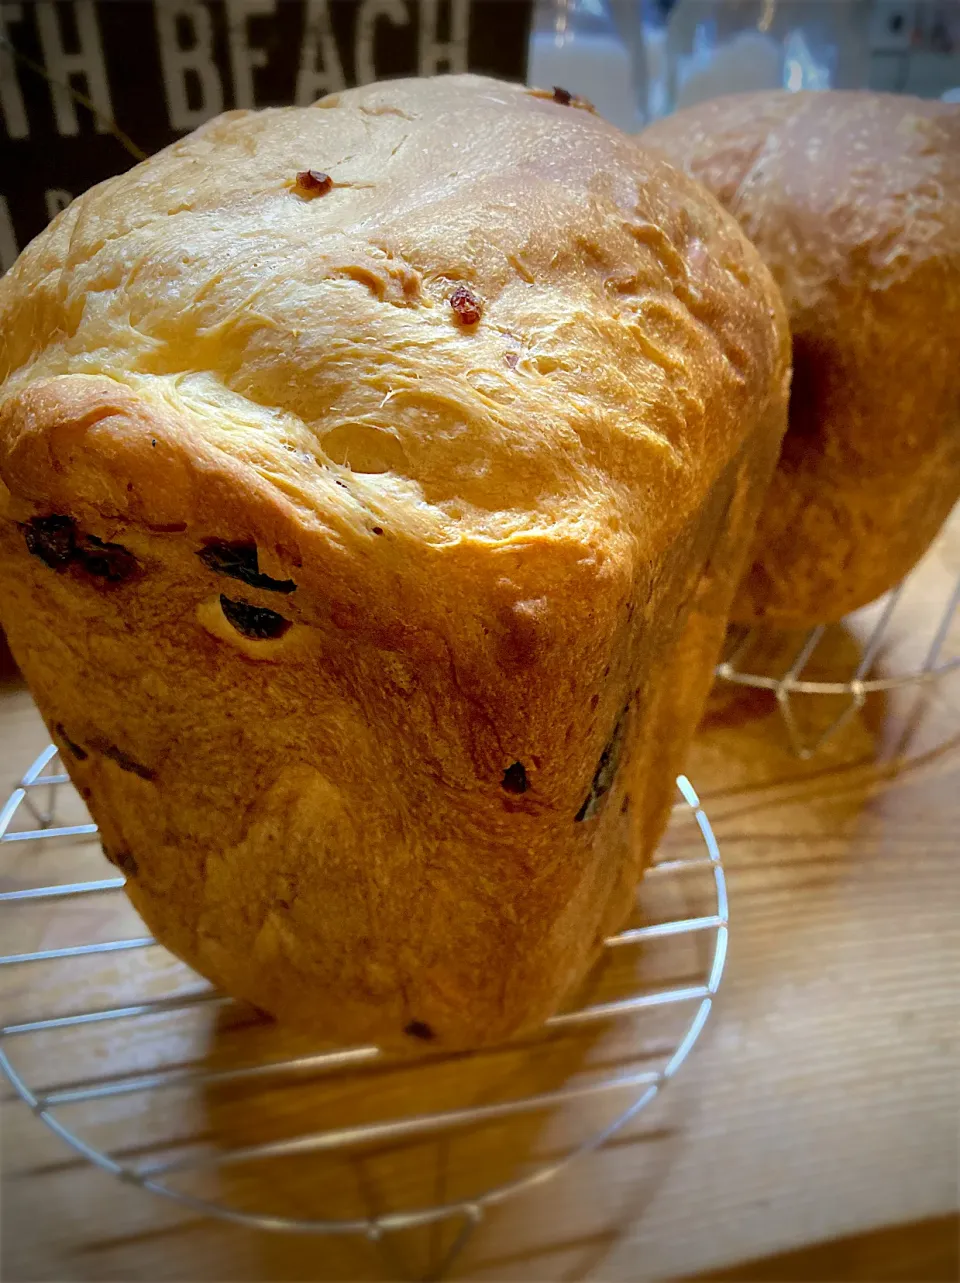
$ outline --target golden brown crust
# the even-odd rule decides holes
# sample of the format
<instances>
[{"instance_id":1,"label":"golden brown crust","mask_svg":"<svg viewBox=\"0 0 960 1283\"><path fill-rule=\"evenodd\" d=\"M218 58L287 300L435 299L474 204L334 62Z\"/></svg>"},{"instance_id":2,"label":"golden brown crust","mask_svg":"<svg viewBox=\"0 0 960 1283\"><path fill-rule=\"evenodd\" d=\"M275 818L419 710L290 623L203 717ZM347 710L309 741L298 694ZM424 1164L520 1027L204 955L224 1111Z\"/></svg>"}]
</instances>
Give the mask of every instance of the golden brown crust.
<instances>
[{"instance_id":1,"label":"golden brown crust","mask_svg":"<svg viewBox=\"0 0 960 1283\"><path fill-rule=\"evenodd\" d=\"M231 114L73 204L0 283L0 601L14 650L138 908L161 940L231 992L333 1037L399 1042L428 1030L444 1046L490 1042L549 1016L629 909L637 877L660 835L720 642L727 607L785 423L789 338L776 288L734 222L699 188L592 116L493 81L462 77L370 86L304 109ZM448 300L461 283L479 300L480 320L465 322ZM330 189L296 191L298 172L329 174Z\"/></svg>"},{"instance_id":2,"label":"golden brown crust","mask_svg":"<svg viewBox=\"0 0 960 1283\"><path fill-rule=\"evenodd\" d=\"M752 565L735 602L734 619L747 623L765 620L790 628L838 618L893 587L923 554L960 493L960 106L894 95L839 93L733 95L686 110L647 129L642 139L701 180L737 218L766 261L784 294L794 340L794 386L785 448L757 529Z\"/></svg>"}]
</instances>

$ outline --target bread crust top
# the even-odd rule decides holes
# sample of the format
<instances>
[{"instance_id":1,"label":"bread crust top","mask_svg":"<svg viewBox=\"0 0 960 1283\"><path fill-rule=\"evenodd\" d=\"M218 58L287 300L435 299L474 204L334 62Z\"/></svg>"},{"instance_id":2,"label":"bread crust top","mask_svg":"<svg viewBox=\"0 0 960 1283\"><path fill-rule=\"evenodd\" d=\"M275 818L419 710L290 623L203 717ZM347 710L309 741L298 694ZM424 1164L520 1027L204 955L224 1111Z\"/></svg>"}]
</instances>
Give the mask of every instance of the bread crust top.
<instances>
[{"instance_id":1,"label":"bread crust top","mask_svg":"<svg viewBox=\"0 0 960 1283\"><path fill-rule=\"evenodd\" d=\"M227 113L139 166L83 194L32 243L0 284L0 478L19 496L42 505L87 505L100 517L157 527L184 520L214 477L225 523L268 547L320 545L324 585L346 601L385 599L397 565L387 548L422 557L472 541L500 546L559 537L580 544L636 539L645 552L668 545L741 442L738 427L786 359L769 337L782 309L769 277L730 219L695 185L584 109L491 79L459 76L382 83L325 98L310 108ZM70 430L85 466L59 472L37 440L41 422ZM302 189L296 174L311 170L331 178L329 191ZM455 304L458 286L480 307L480 320ZM393 543L376 542L372 527L391 530Z\"/></svg>"}]
</instances>

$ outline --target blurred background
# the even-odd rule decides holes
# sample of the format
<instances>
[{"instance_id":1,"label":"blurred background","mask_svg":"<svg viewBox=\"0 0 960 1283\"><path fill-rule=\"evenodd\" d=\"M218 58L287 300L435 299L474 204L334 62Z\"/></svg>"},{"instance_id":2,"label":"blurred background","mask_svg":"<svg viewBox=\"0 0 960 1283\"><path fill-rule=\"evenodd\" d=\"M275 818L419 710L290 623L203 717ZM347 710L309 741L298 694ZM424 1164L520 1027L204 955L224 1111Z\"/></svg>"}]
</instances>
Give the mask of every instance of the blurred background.
<instances>
[{"instance_id":1,"label":"blurred background","mask_svg":"<svg viewBox=\"0 0 960 1283\"><path fill-rule=\"evenodd\" d=\"M353 84L397 76L471 70L544 86L559 85L592 100L603 115L628 132L681 106L725 92L781 86L791 90L860 87L960 100L960 2L953 0L171 0L0 0L0 270L7 270L25 244L79 192L172 142L222 110L305 103Z\"/></svg>"}]
</instances>

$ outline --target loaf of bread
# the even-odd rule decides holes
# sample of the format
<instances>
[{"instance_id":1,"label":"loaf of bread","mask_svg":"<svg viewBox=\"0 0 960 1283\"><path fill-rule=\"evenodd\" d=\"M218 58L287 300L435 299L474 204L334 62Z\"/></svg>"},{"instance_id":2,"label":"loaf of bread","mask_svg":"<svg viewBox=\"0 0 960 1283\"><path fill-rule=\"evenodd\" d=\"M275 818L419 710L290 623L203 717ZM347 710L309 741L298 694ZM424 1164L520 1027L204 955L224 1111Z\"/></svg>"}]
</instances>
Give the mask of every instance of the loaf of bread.
<instances>
[{"instance_id":1,"label":"loaf of bread","mask_svg":"<svg viewBox=\"0 0 960 1283\"><path fill-rule=\"evenodd\" d=\"M25 252L0 285L0 609L18 662L135 905L159 940L229 992L332 1039L472 1047L538 1024L557 1008L631 909L637 881L662 832L786 422L790 334L774 283L735 222L697 185L572 101L479 77L382 83L324 99L311 108L231 113L75 202Z\"/></svg>"},{"instance_id":2,"label":"loaf of bread","mask_svg":"<svg viewBox=\"0 0 960 1283\"><path fill-rule=\"evenodd\" d=\"M681 112L647 129L641 139L699 178L737 218L769 267L782 290L792 329L794 374L789 426L780 463L758 525L751 565L735 600L734 619L793 628L836 620L896 585L922 556L960 495L960 105L882 94L768 92L721 98Z\"/></svg>"}]
</instances>

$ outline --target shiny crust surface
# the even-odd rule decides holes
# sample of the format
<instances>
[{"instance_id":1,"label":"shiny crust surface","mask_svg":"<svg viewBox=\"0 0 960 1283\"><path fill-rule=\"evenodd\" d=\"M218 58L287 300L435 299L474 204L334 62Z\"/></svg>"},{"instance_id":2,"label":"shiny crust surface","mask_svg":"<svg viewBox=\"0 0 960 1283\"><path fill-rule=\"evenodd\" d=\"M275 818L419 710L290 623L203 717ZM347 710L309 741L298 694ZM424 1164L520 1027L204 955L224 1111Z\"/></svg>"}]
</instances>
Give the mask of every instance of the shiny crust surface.
<instances>
[{"instance_id":1,"label":"shiny crust surface","mask_svg":"<svg viewBox=\"0 0 960 1283\"><path fill-rule=\"evenodd\" d=\"M826 92L749 94L723 98L690 108L647 129L641 139L703 182L734 215L760 252L783 292L793 335L794 381L789 428L782 457L758 526L751 567L736 598L735 619L796 627L837 619L895 585L923 554L960 495L960 106L898 95Z\"/></svg>"},{"instance_id":2,"label":"shiny crust surface","mask_svg":"<svg viewBox=\"0 0 960 1283\"><path fill-rule=\"evenodd\" d=\"M557 1007L625 916L673 801L674 783L710 681L732 593L785 426L790 338L776 286L736 224L700 187L581 108L479 77L381 83L300 108L229 114L75 202L27 249L0 287L0 612L15 654L137 907L160 940L229 991L332 1039L473 1046L539 1023Z\"/></svg>"}]
</instances>

